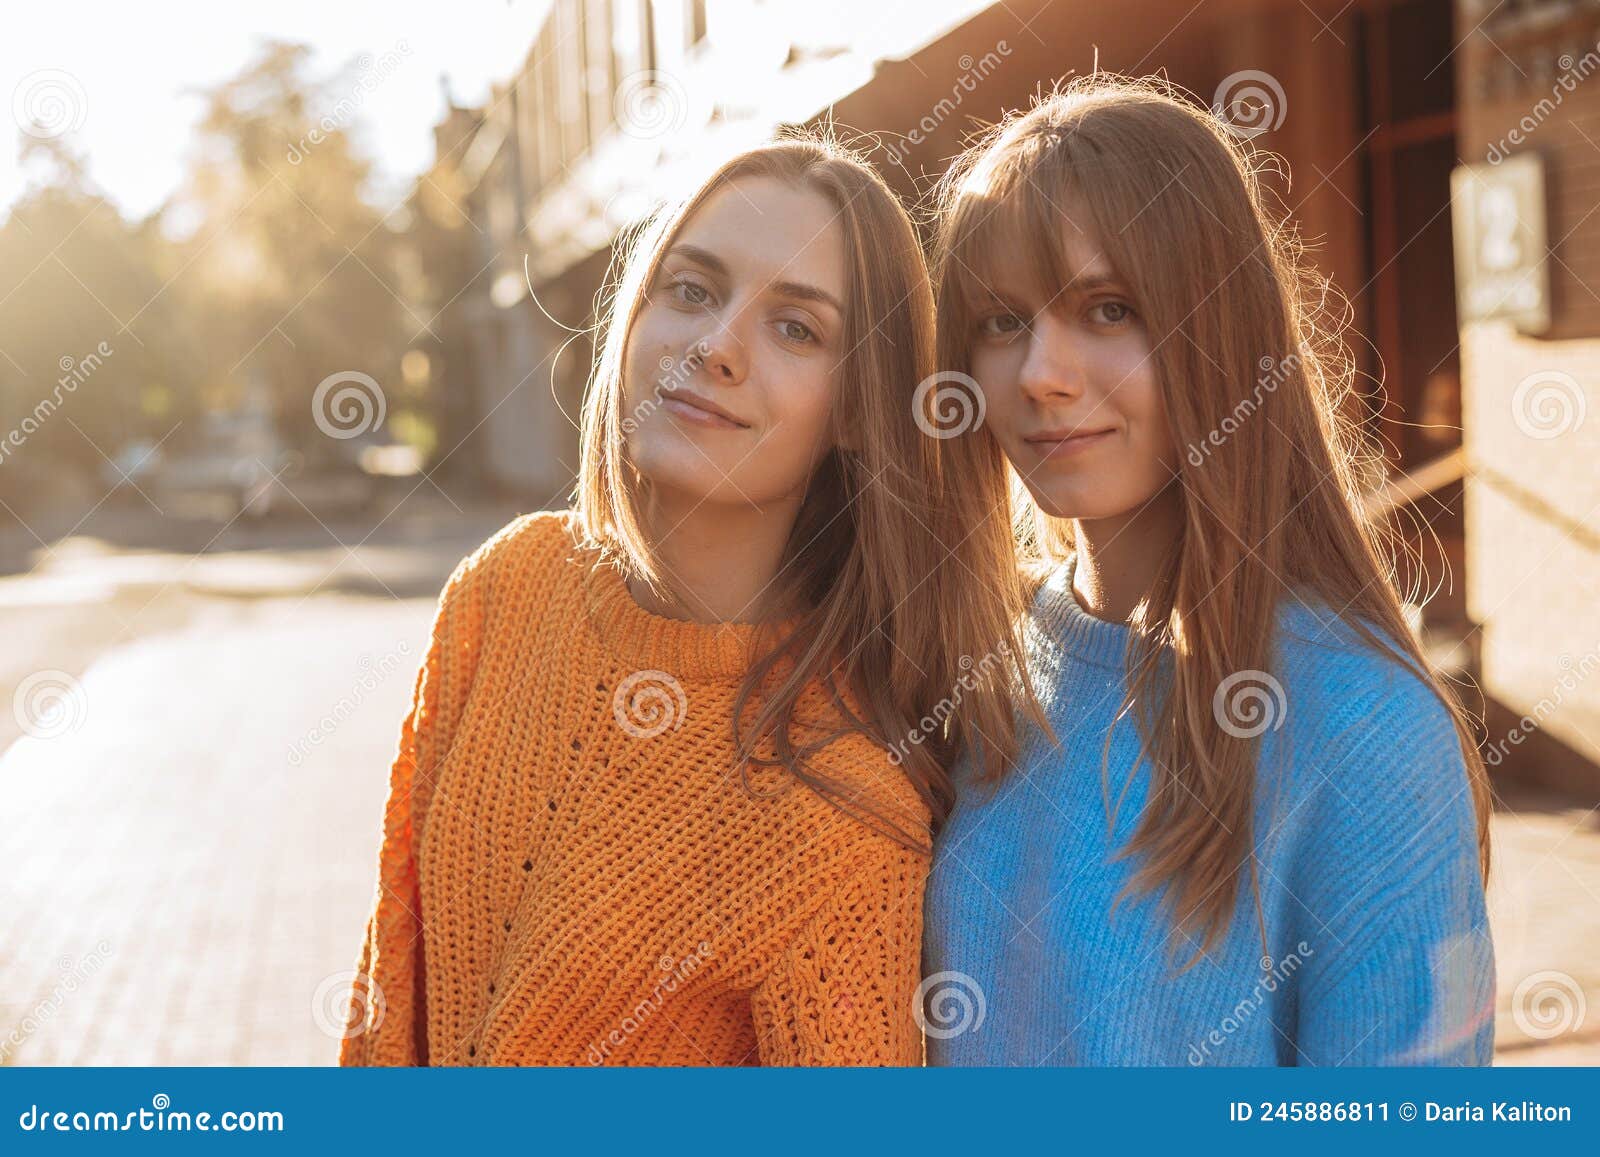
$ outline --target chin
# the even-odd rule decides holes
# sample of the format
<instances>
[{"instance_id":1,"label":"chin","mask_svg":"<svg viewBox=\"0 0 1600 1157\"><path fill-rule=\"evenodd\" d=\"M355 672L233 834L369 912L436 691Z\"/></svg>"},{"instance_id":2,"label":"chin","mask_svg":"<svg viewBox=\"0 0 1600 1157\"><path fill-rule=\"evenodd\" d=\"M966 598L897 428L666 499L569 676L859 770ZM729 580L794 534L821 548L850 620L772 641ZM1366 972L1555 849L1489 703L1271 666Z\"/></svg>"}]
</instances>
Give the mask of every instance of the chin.
<instances>
[{"instance_id":1,"label":"chin","mask_svg":"<svg viewBox=\"0 0 1600 1157\"><path fill-rule=\"evenodd\" d=\"M1130 508L1124 504L1107 501L1105 494L1095 495L1056 492L1048 494L1032 492L1035 503L1043 513L1055 519L1091 521L1117 517L1127 512Z\"/></svg>"},{"instance_id":2,"label":"chin","mask_svg":"<svg viewBox=\"0 0 1600 1157\"><path fill-rule=\"evenodd\" d=\"M676 491L689 496L707 497L727 483L714 465L692 447L683 446L671 447L661 445L652 438L628 446L628 457L643 479L655 486Z\"/></svg>"},{"instance_id":3,"label":"chin","mask_svg":"<svg viewBox=\"0 0 1600 1157\"><path fill-rule=\"evenodd\" d=\"M1029 487L1029 491L1034 503L1042 513L1057 519L1072 519L1091 516L1086 511L1094 504L1086 501L1081 494L1063 492L1060 488L1043 491Z\"/></svg>"}]
</instances>

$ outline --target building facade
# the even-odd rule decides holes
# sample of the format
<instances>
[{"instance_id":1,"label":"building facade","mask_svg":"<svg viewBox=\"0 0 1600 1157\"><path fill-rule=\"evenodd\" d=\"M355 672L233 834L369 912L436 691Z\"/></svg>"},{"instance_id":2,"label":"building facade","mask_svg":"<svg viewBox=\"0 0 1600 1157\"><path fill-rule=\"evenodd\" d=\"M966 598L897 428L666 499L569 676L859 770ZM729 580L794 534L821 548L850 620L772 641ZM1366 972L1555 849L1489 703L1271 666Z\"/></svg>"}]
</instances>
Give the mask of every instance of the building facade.
<instances>
[{"instance_id":1,"label":"building facade","mask_svg":"<svg viewBox=\"0 0 1600 1157\"><path fill-rule=\"evenodd\" d=\"M1285 160L1286 176L1268 178L1317 262L1350 303L1354 352L1391 481L1372 500L1417 553L1401 578L1429 596L1422 626L1439 654L1484 689L1489 745L1505 746L1498 766L1600 792L1600 412L1600 220L1600 5L1588 0L1152 0L1132 8L1027 0L872 4L834 0L556 0L531 38L526 65L497 92L460 154L479 273L464 292L487 472L532 502L559 504L569 495L577 457L576 415L592 359L595 309L618 237L656 203L685 191L720 160L784 125L826 122L864 135L887 178L908 199L923 194L970 133L1060 80L1095 70L1162 75L1213 107L1246 110L1257 143ZM1507 157L1538 155L1543 195L1515 201L1514 216L1548 240L1529 276L1548 315L1544 327L1458 314L1457 295L1480 293L1478 272L1457 286L1463 214L1451 187L1495 187Z\"/></svg>"}]
</instances>

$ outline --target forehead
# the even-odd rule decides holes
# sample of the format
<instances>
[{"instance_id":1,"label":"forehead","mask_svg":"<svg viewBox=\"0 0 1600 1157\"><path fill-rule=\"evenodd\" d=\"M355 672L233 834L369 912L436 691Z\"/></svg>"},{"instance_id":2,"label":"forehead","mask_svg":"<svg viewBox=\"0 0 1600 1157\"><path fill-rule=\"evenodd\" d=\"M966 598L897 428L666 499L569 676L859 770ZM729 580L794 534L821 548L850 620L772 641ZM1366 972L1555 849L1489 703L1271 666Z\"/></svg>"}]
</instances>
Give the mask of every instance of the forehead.
<instances>
[{"instance_id":1,"label":"forehead","mask_svg":"<svg viewBox=\"0 0 1600 1157\"><path fill-rule=\"evenodd\" d=\"M743 177L727 183L710 194L679 230L673 244L693 245L720 257L733 276L810 283L843 301L845 293L845 245L839 210L828 197L816 190L767 177Z\"/></svg>"},{"instance_id":2,"label":"forehead","mask_svg":"<svg viewBox=\"0 0 1600 1157\"><path fill-rule=\"evenodd\" d=\"M978 297L992 293L1019 294L1045 301L1062 294L1074 279L1116 277L1116 271L1101 242L1098 230L1087 206L1064 190L1050 193L1025 180L999 197L990 197L980 188L966 191L961 209L969 221L953 248L957 272L969 296Z\"/></svg>"}]
</instances>

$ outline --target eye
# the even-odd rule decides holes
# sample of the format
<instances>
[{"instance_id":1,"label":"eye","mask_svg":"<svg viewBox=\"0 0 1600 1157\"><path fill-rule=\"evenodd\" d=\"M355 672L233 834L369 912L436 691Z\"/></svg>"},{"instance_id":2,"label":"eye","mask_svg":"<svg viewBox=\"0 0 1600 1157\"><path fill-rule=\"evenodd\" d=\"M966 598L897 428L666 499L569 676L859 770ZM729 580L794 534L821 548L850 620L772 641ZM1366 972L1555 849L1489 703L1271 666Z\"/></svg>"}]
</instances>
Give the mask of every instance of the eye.
<instances>
[{"instance_id":1,"label":"eye","mask_svg":"<svg viewBox=\"0 0 1600 1157\"><path fill-rule=\"evenodd\" d=\"M1016 333L1025 327L1025 321L1013 313L1001 312L982 318L979 322L980 332L986 336L1003 337Z\"/></svg>"},{"instance_id":2,"label":"eye","mask_svg":"<svg viewBox=\"0 0 1600 1157\"><path fill-rule=\"evenodd\" d=\"M698 306L708 304L711 299L710 291L705 287L690 279L683 277L672 280L669 286L669 292L680 301L686 304Z\"/></svg>"},{"instance_id":3,"label":"eye","mask_svg":"<svg viewBox=\"0 0 1600 1157\"><path fill-rule=\"evenodd\" d=\"M801 343L811 342L817 339L810 328L803 323L793 319L782 319L777 323L780 333L789 340Z\"/></svg>"},{"instance_id":4,"label":"eye","mask_svg":"<svg viewBox=\"0 0 1600 1157\"><path fill-rule=\"evenodd\" d=\"M1108 300L1096 304L1091 310L1091 315L1106 324L1113 325L1119 325L1130 320L1135 316L1132 307L1125 302L1118 300Z\"/></svg>"}]
</instances>

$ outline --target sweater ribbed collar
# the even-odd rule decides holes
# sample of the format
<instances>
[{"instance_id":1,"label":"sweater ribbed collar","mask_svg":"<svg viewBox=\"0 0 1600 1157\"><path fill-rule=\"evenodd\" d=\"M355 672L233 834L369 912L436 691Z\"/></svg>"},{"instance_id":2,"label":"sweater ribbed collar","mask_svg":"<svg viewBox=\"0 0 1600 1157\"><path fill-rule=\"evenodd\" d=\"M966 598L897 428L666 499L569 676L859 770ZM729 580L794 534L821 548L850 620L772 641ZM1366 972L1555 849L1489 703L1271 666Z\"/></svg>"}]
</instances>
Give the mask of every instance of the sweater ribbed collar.
<instances>
[{"instance_id":1,"label":"sweater ribbed collar","mask_svg":"<svg viewBox=\"0 0 1600 1157\"><path fill-rule=\"evenodd\" d=\"M765 623L728 622L702 623L666 617L645 609L635 600L619 567L592 554L584 570L585 596L590 619L603 644L626 665L635 670L660 670L683 680L743 678L752 662L801 622L798 617Z\"/></svg>"},{"instance_id":2,"label":"sweater ribbed collar","mask_svg":"<svg viewBox=\"0 0 1600 1157\"><path fill-rule=\"evenodd\" d=\"M1078 554L1072 552L1045 580L1036 595L1034 603L1034 616L1065 651L1088 663L1115 670L1124 670L1132 628L1128 625L1099 619L1088 613L1080 604L1072 587Z\"/></svg>"}]
</instances>

